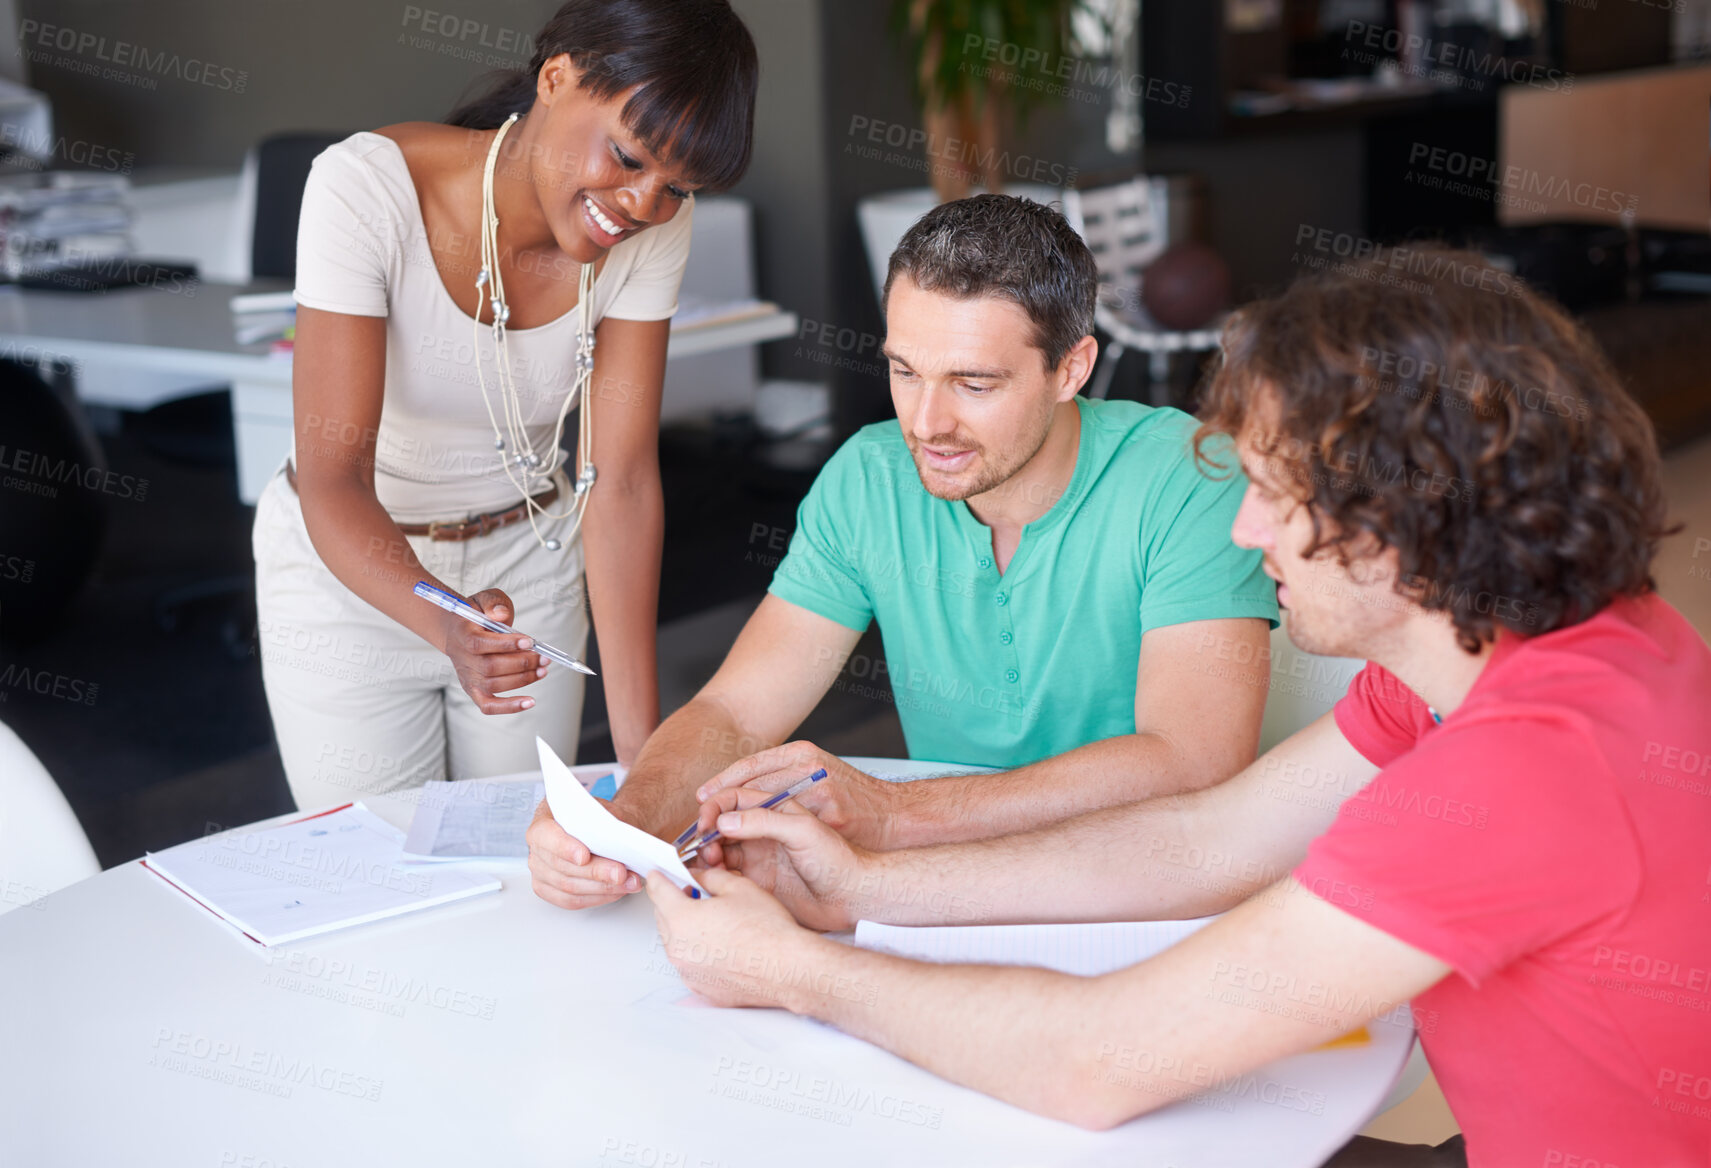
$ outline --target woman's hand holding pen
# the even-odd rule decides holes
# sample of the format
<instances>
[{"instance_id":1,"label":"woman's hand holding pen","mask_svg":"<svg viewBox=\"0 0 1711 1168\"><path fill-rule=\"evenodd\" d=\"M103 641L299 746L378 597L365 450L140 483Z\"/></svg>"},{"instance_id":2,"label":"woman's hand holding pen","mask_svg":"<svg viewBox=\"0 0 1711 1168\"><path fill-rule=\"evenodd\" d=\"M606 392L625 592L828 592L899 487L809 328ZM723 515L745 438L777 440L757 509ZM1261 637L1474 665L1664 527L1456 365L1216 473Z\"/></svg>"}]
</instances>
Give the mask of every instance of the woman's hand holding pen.
<instances>
[{"instance_id":1,"label":"woman's hand holding pen","mask_svg":"<svg viewBox=\"0 0 1711 1168\"><path fill-rule=\"evenodd\" d=\"M532 697L498 697L506 691L518 689L546 676L547 659L529 650L534 642L526 636L496 634L446 612L444 621L445 637L442 648L451 661L462 688L485 714L513 714L533 707ZM509 625L514 617L514 605L500 589L487 589L468 597L468 602L495 620Z\"/></svg>"},{"instance_id":2,"label":"woman's hand holding pen","mask_svg":"<svg viewBox=\"0 0 1711 1168\"><path fill-rule=\"evenodd\" d=\"M824 767L829 778L802 792L794 801L851 842L876 851L893 847L888 830L907 791L907 784L892 783L865 774L808 741L795 741L754 754L737 762L703 784L695 793L702 806L696 834L714 829L714 821L722 812L756 805L767 796L787 788L809 773ZM721 863L720 844L715 840L701 854L710 866Z\"/></svg>"}]
</instances>

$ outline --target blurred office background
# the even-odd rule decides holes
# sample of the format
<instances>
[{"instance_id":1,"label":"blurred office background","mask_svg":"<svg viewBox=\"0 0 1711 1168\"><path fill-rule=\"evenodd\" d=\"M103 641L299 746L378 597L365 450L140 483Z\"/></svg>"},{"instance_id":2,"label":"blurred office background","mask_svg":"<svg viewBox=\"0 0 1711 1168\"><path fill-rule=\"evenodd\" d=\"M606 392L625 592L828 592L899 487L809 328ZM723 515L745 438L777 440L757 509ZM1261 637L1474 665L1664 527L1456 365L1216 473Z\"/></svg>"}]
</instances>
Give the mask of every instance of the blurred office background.
<instances>
[{"instance_id":1,"label":"blurred office background","mask_svg":"<svg viewBox=\"0 0 1711 1168\"><path fill-rule=\"evenodd\" d=\"M1101 321L1129 351L1103 372L1105 393L1189 406L1205 352L1191 337L1221 307L1275 289L1317 260L1434 235L1472 242L1552 290L1595 328L1684 468L1711 423L1711 267L1706 180L1711 6L1383 0L1037 0L1066 35L951 36L940 60L926 58L884 1L738 0L764 62L755 162L746 180L698 223L699 290L704 298L762 297L796 316L789 337L674 363L663 439L669 528L661 618L667 709L702 681L765 585L813 473L842 436L889 413L874 270L905 225L936 198L991 180L1046 199L1073 187L1083 219L1123 217L1112 294ZM248 417L211 378L97 362L58 363L16 337L0 357L82 399L81 421L110 471L147 487L81 490L97 539L83 540L69 511L59 560L3 572L1 715L49 765L108 864L219 822L247 822L286 798L261 694L247 578L250 496L276 465L288 417ZM16 186L65 172L112 185L121 226L84 236L120 254L195 264L202 298L217 300L267 264L257 147L298 132L326 137L400 121L438 118L489 69L522 66L553 3L537 0L455 9L310 1L287 6L168 0L143 6L24 0L10 6L0 149ZM817 732L868 752L901 748L881 676L836 690ZM1003 90L993 140L958 119L957 102ZM0 296L159 297L162 288L76 292L67 281ZM583 757L610 750L595 686L585 725ZM1680 570L1683 607L1703 615L1710 583ZM7 255L26 247L29 215L9 204ZM1140 274L1163 254L1156 294ZM1157 336L1184 342L1177 351L1148 351Z\"/></svg>"},{"instance_id":2,"label":"blurred office background","mask_svg":"<svg viewBox=\"0 0 1711 1168\"><path fill-rule=\"evenodd\" d=\"M1484 250L1559 297L1595 331L1657 426L1682 532L1665 550L1656 573L1663 593L1711 635L1711 212L1708 202L1711 0L1584 5L1543 0L1028 0L1029 21L999 34L910 38L890 0L734 0L759 45L763 71L754 166L737 189L700 210L689 285L701 305L769 301L784 329L673 362L661 448L668 517L660 633L663 709L682 703L710 674L765 587L813 474L844 436L889 414L875 271L904 227L935 200L986 183L1068 203L1102 255L1101 341L1123 355L1100 370L1100 392L1189 408L1219 312L1325 262L1422 238L1447 237ZM260 684L249 539L254 492L283 456L290 411L265 393L235 394L218 377L126 359L65 361L16 332L0 343L0 460L10 468L44 426L104 473L63 490L52 516L15 474L1 493L0 714L60 784L103 865L290 807ZM218 318L233 289L290 261L290 150L392 122L440 119L481 75L524 65L551 0L422 3L7 0L0 1L0 223L8 264L0 298L61 297L68 313L92 299L200 297ZM803 733L844 753L904 753L874 633ZM153 287L79 291L50 272L54 251L195 265L154 271ZM581 757L611 757L602 704L590 686ZM65 409L57 421L13 406L46 384Z\"/></svg>"},{"instance_id":3,"label":"blurred office background","mask_svg":"<svg viewBox=\"0 0 1711 1168\"><path fill-rule=\"evenodd\" d=\"M1508 0L1036 0L1058 31L949 36L938 59L904 31L886 0L736 0L760 47L763 75L754 165L744 182L701 218L690 279L701 299L760 297L795 315L788 337L673 362L662 447L669 502L661 645L668 710L704 679L765 586L814 471L844 435L889 414L875 273L901 229L933 201L990 181L1041 198L1071 197L1082 221L1122 223L1101 256L1111 283L1101 340L1126 352L1101 373L1104 393L1188 406L1206 353L1193 336L1220 308L1275 289L1312 264L1434 235L1473 243L1552 290L1598 332L1681 467L1692 468L1711 420L1711 240L1707 236L1707 115L1711 96L1711 3L1576 5ZM64 786L104 863L277 809L286 798L262 697L247 580L250 497L277 465L289 416L256 415L211 378L93 361L57 362L16 336L0 357L78 398L87 440L122 484L78 492L96 538L82 541L70 511L46 564L0 570L1 712ZM522 67L551 0L470 6L221 3L169 0L144 6L24 0L8 6L0 144L14 186L65 173L114 186L121 226L76 241L137 257L195 264L199 298L218 301L291 248L265 168L269 143L441 116L490 69ZM883 675L839 687L811 731L868 754L901 749ZM167 288L85 291L38 280L47 290L0 291L77 302L172 294ZM1691 573L1688 564L1660 575L1685 609L1703 616L1711 583ZM609 752L597 687L591 687L582 757ZM996 134L986 139L957 104L999 92ZM2 214L9 257L30 245L29 215L13 200Z\"/></svg>"}]
</instances>

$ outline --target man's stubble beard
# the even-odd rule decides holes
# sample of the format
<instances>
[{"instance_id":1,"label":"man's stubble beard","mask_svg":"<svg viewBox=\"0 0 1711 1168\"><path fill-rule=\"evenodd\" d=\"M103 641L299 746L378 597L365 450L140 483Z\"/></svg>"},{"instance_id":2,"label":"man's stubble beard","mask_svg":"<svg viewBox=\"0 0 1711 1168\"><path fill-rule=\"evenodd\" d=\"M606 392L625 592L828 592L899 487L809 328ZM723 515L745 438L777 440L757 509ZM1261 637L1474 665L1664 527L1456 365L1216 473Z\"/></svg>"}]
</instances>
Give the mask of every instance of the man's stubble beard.
<instances>
[{"instance_id":1,"label":"man's stubble beard","mask_svg":"<svg viewBox=\"0 0 1711 1168\"><path fill-rule=\"evenodd\" d=\"M1052 418L1055 408L1055 403L1047 411L1031 449L1024 455L1008 462L1005 466L988 465L981 475L967 488L950 495L940 493L929 486L928 471L916 440L906 436L906 443L916 467L918 476L924 488L935 497L949 501L960 501L992 491L1015 476L1037 456L1050 435ZM980 458L985 459L985 449L976 447ZM924 445L936 445L932 440Z\"/></svg>"},{"instance_id":2,"label":"man's stubble beard","mask_svg":"<svg viewBox=\"0 0 1711 1168\"><path fill-rule=\"evenodd\" d=\"M1351 595L1324 592L1322 585L1305 582L1291 586L1290 604L1280 614L1288 640L1299 651L1327 657L1367 658L1384 623L1383 614L1375 611L1381 604L1361 594ZM1317 592L1317 596L1303 595L1307 590ZM1303 602L1310 606L1304 611L1300 606Z\"/></svg>"}]
</instances>

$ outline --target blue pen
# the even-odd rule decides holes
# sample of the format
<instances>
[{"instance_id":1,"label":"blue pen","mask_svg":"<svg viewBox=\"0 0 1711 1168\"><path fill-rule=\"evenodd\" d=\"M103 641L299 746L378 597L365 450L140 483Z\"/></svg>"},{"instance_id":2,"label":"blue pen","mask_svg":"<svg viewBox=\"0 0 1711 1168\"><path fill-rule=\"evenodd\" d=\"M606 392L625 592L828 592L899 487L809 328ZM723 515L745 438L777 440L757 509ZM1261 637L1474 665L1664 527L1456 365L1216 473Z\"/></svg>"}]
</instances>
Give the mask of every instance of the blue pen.
<instances>
[{"instance_id":1,"label":"blue pen","mask_svg":"<svg viewBox=\"0 0 1711 1168\"><path fill-rule=\"evenodd\" d=\"M504 635L528 636L515 628L492 619L480 610L458 597L420 580L412 589L415 595L490 631ZM595 676L594 671L567 653L535 638L530 638L533 643L532 651L547 659L589 676Z\"/></svg>"},{"instance_id":2,"label":"blue pen","mask_svg":"<svg viewBox=\"0 0 1711 1168\"><path fill-rule=\"evenodd\" d=\"M826 772L822 769L802 780L790 789L775 796L773 800L759 805L764 808L769 808L820 778L824 777ZM686 850L686 845L694 833L699 822L698 818L689 824L676 838L673 842L680 854Z\"/></svg>"},{"instance_id":3,"label":"blue pen","mask_svg":"<svg viewBox=\"0 0 1711 1168\"><path fill-rule=\"evenodd\" d=\"M758 805L757 809L770 809L796 796L815 783L827 777L827 770L821 768L793 784L785 790L777 793ZM686 863L696 855L701 848L719 838L721 834L716 828L680 849L680 858ZM685 834L693 831L694 824Z\"/></svg>"}]
</instances>

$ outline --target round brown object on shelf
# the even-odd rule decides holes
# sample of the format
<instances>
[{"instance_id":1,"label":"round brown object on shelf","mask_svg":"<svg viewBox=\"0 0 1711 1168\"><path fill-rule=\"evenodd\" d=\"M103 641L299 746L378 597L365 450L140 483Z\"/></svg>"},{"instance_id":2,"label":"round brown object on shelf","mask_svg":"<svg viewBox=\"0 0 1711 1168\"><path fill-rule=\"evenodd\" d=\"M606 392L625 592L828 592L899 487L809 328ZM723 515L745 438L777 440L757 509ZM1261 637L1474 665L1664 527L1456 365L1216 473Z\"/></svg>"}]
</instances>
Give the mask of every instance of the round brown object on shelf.
<instances>
[{"instance_id":1,"label":"round brown object on shelf","mask_svg":"<svg viewBox=\"0 0 1711 1168\"><path fill-rule=\"evenodd\" d=\"M1174 245L1162 253L1143 273L1141 299L1149 315L1165 328L1184 331L1201 327L1214 319L1230 305L1231 281L1228 267L1214 250L1203 244L1189 242Z\"/></svg>"}]
</instances>

